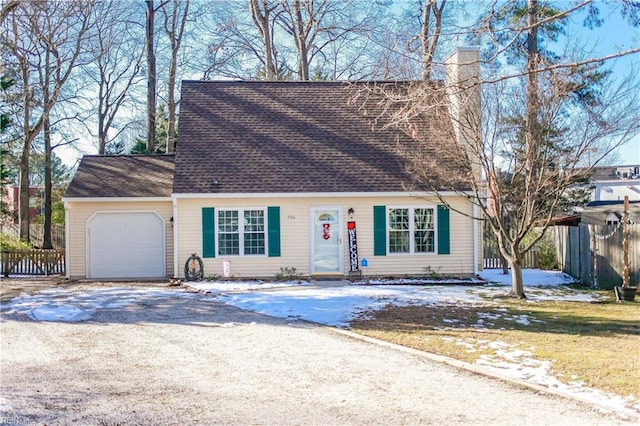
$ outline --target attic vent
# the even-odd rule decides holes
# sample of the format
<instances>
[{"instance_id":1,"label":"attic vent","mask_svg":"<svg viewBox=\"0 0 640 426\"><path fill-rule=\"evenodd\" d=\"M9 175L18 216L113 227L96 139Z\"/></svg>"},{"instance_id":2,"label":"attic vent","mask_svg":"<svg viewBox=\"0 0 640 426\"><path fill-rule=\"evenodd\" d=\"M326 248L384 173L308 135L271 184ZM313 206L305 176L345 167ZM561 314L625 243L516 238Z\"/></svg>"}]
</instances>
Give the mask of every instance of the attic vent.
<instances>
[{"instance_id":1,"label":"attic vent","mask_svg":"<svg viewBox=\"0 0 640 426\"><path fill-rule=\"evenodd\" d=\"M217 179L213 179L211 182L211 189L213 192L217 192L218 191L220 187L220 183Z\"/></svg>"}]
</instances>

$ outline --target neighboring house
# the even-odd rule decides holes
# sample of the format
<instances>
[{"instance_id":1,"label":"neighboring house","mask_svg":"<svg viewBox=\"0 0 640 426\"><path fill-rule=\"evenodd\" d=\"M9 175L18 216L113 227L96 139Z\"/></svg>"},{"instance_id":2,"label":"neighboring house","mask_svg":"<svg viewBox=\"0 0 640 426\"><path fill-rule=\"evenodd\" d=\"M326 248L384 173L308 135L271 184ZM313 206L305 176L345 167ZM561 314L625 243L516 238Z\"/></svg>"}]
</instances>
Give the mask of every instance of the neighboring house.
<instances>
[{"instance_id":1,"label":"neighboring house","mask_svg":"<svg viewBox=\"0 0 640 426\"><path fill-rule=\"evenodd\" d=\"M584 207L581 217L581 223L593 225L616 225L622 222L624 211L624 201L592 201ZM640 223L640 200L629 201L629 216L631 223Z\"/></svg>"},{"instance_id":2,"label":"neighboring house","mask_svg":"<svg viewBox=\"0 0 640 426\"><path fill-rule=\"evenodd\" d=\"M630 200L630 217L632 222L640 224L640 218L637 211L640 207L640 165L625 165L596 168L589 184L592 189L592 201L585 206L582 212L581 219L582 223L597 225L614 225L620 222L623 215L623 202L626 195Z\"/></svg>"},{"instance_id":3,"label":"neighboring house","mask_svg":"<svg viewBox=\"0 0 640 426\"><path fill-rule=\"evenodd\" d=\"M19 186L11 185L7 185L0 188L2 192L0 199L0 212L6 220L17 225L19 216ZM39 217L42 213L44 194L44 188L30 187L29 190L29 220L32 221Z\"/></svg>"},{"instance_id":4,"label":"neighboring house","mask_svg":"<svg viewBox=\"0 0 640 426\"><path fill-rule=\"evenodd\" d=\"M640 165L626 165L620 166L602 167L596 168L594 174L591 178L589 184L592 189L592 201L622 201L626 195L631 200L640 200Z\"/></svg>"},{"instance_id":5,"label":"neighboring house","mask_svg":"<svg viewBox=\"0 0 640 426\"><path fill-rule=\"evenodd\" d=\"M70 278L139 278L184 277L184 264L193 253L202 258L205 276L272 277L287 268L308 277L345 277L358 267L368 276L401 276L434 273L466 275L476 274L481 266L482 243L480 226L467 216L474 212L467 198L454 192L444 194L452 209L447 209L433 193L409 191L413 176L406 171L406 159L398 153L397 144L409 145L418 143L396 127L380 125L383 117L352 102L359 91L384 83L308 82L216 82L184 81L182 87L178 150L174 156L84 156L65 197L67 217L67 273ZM477 49L461 49L449 59L450 75L460 76L478 72ZM455 134L427 123L427 144L454 143L441 136ZM463 138L466 132L456 131L456 137Z\"/></svg>"}]
</instances>

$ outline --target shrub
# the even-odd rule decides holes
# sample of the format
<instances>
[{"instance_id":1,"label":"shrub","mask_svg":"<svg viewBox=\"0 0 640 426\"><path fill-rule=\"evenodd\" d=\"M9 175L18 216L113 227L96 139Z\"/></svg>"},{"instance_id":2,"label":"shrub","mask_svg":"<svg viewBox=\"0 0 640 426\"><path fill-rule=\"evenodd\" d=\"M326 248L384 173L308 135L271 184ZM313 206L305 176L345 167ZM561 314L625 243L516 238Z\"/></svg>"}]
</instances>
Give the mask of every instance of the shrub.
<instances>
[{"instance_id":1,"label":"shrub","mask_svg":"<svg viewBox=\"0 0 640 426\"><path fill-rule=\"evenodd\" d=\"M293 281L300 280L303 276L297 272L295 267L290 268L286 267L281 267L279 273L276 273L275 278L278 281Z\"/></svg>"},{"instance_id":2,"label":"shrub","mask_svg":"<svg viewBox=\"0 0 640 426\"><path fill-rule=\"evenodd\" d=\"M533 249L537 254L537 267L544 270L551 270L558 269L558 263L556 255L556 246L549 234L545 234L536 244ZM539 231L534 230L527 235L523 241L526 244L534 238L539 235Z\"/></svg>"},{"instance_id":3,"label":"shrub","mask_svg":"<svg viewBox=\"0 0 640 426\"><path fill-rule=\"evenodd\" d=\"M0 234L0 250L27 250L32 248L32 245L19 240L4 234Z\"/></svg>"}]
</instances>

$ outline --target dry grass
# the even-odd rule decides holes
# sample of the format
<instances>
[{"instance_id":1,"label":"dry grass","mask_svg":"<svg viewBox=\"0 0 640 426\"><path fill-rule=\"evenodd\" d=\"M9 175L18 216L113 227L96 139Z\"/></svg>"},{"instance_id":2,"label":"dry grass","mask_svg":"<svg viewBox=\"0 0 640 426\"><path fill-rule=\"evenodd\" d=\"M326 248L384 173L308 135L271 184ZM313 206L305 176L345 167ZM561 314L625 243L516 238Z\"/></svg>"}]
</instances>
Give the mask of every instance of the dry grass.
<instances>
[{"instance_id":1,"label":"dry grass","mask_svg":"<svg viewBox=\"0 0 640 426\"><path fill-rule=\"evenodd\" d=\"M567 302L533 302L505 299L495 306L485 307L444 306L394 307L371 313L368 320L359 320L352 323L352 329L362 334L414 348L473 363L483 355L497 356L496 350L489 347L489 342L504 342L518 349L530 351L535 360L552 362L551 373L564 382L579 381L587 386L623 396L633 395L636 401L640 400L640 302L616 303L612 296L608 301L601 303Z\"/></svg>"}]
</instances>

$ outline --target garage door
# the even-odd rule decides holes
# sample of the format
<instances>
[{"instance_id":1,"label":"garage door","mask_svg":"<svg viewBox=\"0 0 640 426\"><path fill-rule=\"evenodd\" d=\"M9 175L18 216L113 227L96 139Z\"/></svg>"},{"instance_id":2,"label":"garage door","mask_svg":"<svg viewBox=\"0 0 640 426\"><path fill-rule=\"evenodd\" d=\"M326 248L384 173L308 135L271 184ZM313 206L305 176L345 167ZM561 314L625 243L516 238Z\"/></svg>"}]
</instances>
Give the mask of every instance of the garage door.
<instances>
[{"instance_id":1,"label":"garage door","mask_svg":"<svg viewBox=\"0 0 640 426\"><path fill-rule=\"evenodd\" d=\"M154 212L101 212L95 214L89 221L87 227L88 267L87 276L93 278L159 278L165 276L165 246L164 221Z\"/></svg>"}]
</instances>

